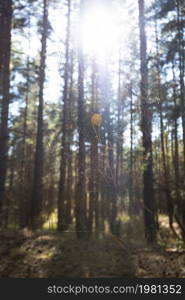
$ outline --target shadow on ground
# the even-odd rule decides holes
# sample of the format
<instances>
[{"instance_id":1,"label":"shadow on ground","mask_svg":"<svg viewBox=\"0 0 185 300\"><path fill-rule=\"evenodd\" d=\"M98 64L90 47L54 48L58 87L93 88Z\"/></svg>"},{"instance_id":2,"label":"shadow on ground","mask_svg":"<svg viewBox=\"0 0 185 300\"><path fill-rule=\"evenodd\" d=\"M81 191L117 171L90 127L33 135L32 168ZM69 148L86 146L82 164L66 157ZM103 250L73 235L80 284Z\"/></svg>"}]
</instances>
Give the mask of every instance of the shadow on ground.
<instances>
[{"instance_id":1,"label":"shadow on ground","mask_svg":"<svg viewBox=\"0 0 185 300\"><path fill-rule=\"evenodd\" d=\"M42 232L33 234L26 232L14 231L16 232L1 232L0 237L2 241L0 251L1 262L0 265L0 277L39 278L43 278L47 277L51 278L74 277L134 277L136 269L131 256L115 238L104 234L99 237L95 237L88 241L77 240L74 234L68 233L58 234L44 233Z\"/></svg>"},{"instance_id":2,"label":"shadow on ground","mask_svg":"<svg viewBox=\"0 0 185 300\"><path fill-rule=\"evenodd\" d=\"M109 278L118 277L124 278L127 277L131 278L136 277L178 277L185 278L185 252L183 249L179 250L169 250L140 248L129 250L115 237L107 234L103 234L94 237L88 241L77 240L74 233L66 232L61 234L48 232L42 232L32 233L28 231L23 231L8 230L4 231L0 231L0 278L67 278L94 277L98 278L105 277Z\"/></svg>"}]
</instances>

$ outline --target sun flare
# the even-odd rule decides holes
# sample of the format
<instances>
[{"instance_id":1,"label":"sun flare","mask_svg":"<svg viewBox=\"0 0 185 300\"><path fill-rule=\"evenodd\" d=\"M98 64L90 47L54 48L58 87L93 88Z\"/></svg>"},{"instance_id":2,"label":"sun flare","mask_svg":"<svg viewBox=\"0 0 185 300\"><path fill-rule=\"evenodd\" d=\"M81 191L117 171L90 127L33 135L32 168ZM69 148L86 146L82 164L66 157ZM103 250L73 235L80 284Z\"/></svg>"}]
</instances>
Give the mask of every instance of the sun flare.
<instances>
[{"instance_id":1,"label":"sun flare","mask_svg":"<svg viewBox=\"0 0 185 300\"><path fill-rule=\"evenodd\" d=\"M110 54L113 49L117 43L119 31L119 28L117 24L116 15L109 10L104 7L98 7L96 8L92 8L86 11L83 22L82 31L82 39L84 51L93 55L101 57L105 57L106 53Z\"/></svg>"}]
</instances>

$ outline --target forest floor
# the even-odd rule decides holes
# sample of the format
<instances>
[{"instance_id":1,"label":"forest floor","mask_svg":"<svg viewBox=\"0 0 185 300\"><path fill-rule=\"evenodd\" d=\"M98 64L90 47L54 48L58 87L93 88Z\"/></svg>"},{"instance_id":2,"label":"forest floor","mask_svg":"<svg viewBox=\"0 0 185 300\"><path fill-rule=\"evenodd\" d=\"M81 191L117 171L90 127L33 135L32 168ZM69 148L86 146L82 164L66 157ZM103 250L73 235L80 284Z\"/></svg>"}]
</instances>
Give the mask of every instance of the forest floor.
<instances>
[{"instance_id":1,"label":"forest floor","mask_svg":"<svg viewBox=\"0 0 185 300\"><path fill-rule=\"evenodd\" d=\"M153 249L140 246L128 248L129 242L125 245L120 240L109 234L102 234L87 241L80 241L76 239L75 233L67 232L61 234L49 231L42 231L33 233L26 230L0 230L0 278L53 278L94 277L98 278L103 277L137 277L141 278L158 277L168 277L185 278L185 251L182 247L174 243L174 247L160 247ZM170 242L171 236L166 234L168 241L168 246L170 246ZM163 233L165 236L165 221L163 225ZM166 241L163 242L167 245Z\"/></svg>"}]
</instances>

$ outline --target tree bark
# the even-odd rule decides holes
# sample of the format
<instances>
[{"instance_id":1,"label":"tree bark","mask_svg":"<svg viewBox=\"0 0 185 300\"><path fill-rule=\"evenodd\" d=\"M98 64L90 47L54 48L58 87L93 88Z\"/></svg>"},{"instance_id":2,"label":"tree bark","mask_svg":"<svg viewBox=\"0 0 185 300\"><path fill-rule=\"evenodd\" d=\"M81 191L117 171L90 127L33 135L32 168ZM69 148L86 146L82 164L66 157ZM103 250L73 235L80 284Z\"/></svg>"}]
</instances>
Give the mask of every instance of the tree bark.
<instances>
[{"instance_id":1,"label":"tree bark","mask_svg":"<svg viewBox=\"0 0 185 300\"><path fill-rule=\"evenodd\" d=\"M77 238L81 239L88 238L87 210L86 197L86 166L85 143L85 122L84 117L85 113L84 84L84 59L83 55L82 40L79 44L78 55L78 132L79 136L78 141L79 148L78 149L78 181L76 189L76 230ZM80 20L82 20L83 16L84 2L83 0L81 1L80 16ZM82 26L82 24L79 25Z\"/></svg>"},{"instance_id":2,"label":"tree bark","mask_svg":"<svg viewBox=\"0 0 185 300\"><path fill-rule=\"evenodd\" d=\"M182 123L183 133L183 146L184 164L184 174L185 172L185 94L184 75L184 44L183 31L182 24L183 20L181 14L181 8L180 1L178 0L176 1L177 9L177 22L178 40L178 45L179 61L178 59L179 65L180 92L181 110Z\"/></svg>"},{"instance_id":3,"label":"tree bark","mask_svg":"<svg viewBox=\"0 0 185 300\"><path fill-rule=\"evenodd\" d=\"M93 132L92 136L90 152L90 170L89 191L90 196L89 215L89 232L92 233L94 220L95 222L95 227L97 231L99 228L99 212L98 191L98 178L99 170L98 149L99 135L98 137L99 128L98 126L92 125L97 133ZM97 74L95 58L93 58L92 67L92 96L92 101L91 110L92 114L98 111L97 98L97 79L96 72Z\"/></svg>"},{"instance_id":4,"label":"tree bark","mask_svg":"<svg viewBox=\"0 0 185 300\"><path fill-rule=\"evenodd\" d=\"M41 223L41 212L43 197L43 164L44 160L43 137L43 113L44 99L43 95L45 78L46 56L47 41L48 27L48 5L47 0L43 0L43 11L42 32L41 47L40 60L39 83L39 102L37 118L37 127L36 148L35 157L34 170L33 187L32 194L31 217L31 225L32 229L36 229L40 227Z\"/></svg>"},{"instance_id":5,"label":"tree bark","mask_svg":"<svg viewBox=\"0 0 185 300\"><path fill-rule=\"evenodd\" d=\"M67 186L66 182L66 178L67 156L67 129L68 123L67 125L68 117L68 111L69 89L69 53L70 31L70 27L71 5L71 1L69 0L68 1L67 25L66 30L66 39L65 62L64 81L64 85L63 106L62 132L61 155L60 170L59 188L58 199L58 230L63 230L67 229L68 225L67 223L66 216L67 211L66 210L67 206L66 195L66 186Z\"/></svg>"},{"instance_id":6,"label":"tree bark","mask_svg":"<svg viewBox=\"0 0 185 300\"><path fill-rule=\"evenodd\" d=\"M26 184L25 180L26 176L26 152L27 132L27 126L28 108L28 104L30 85L30 73L29 75L30 70L30 66L29 55L27 58L27 70L26 87L25 106L24 110L23 123L23 128L22 147L22 154L20 166L20 218L19 222L20 224L20 228L23 228L29 225L27 210L28 202L27 204L26 197L25 184Z\"/></svg>"},{"instance_id":7,"label":"tree bark","mask_svg":"<svg viewBox=\"0 0 185 300\"><path fill-rule=\"evenodd\" d=\"M145 232L146 238L148 243L152 244L156 242L156 204L154 195L153 180L153 170L152 147L152 139L151 135L152 127L152 116L149 103L148 94L148 78L147 55L147 43L145 29L145 17L144 0L138 0L139 8L139 17L140 39L140 51L141 73L141 126L143 137L143 161L144 165L143 178L143 185L144 183L143 192L144 210Z\"/></svg>"},{"instance_id":8,"label":"tree bark","mask_svg":"<svg viewBox=\"0 0 185 300\"><path fill-rule=\"evenodd\" d=\"M168 214L169 220L169 224L170 228L175 235L175 230L173 226L173 218L174 208L173 201L171 196L169 178L168 170L167 166L165 149L164 132L163 108L163 103L161 89L161 80L160 69L159 50L159 44L158 33L157 22L155 19L155 28L156 48L156 59L157 79L157 89L159 102L159 106L160 126L160 132L161 144L162 164L163 168L164 184L164 190L166 195L167 203Z\"/></svg>"},{"instance_id":9,"label":"tree bark","mask_svg":"<svg viewBox=\"0 0 185 300\"><path fill-rule=\"evenodd\" d=\"M133 185L133 100L132 83L130 86L130 157L129 170L130 168L129 177L129 213L130 215L134 215L137 213L136 210L134 203Z\"/></svg>"},{"instance_id":10,"label":"tree bark","mask_svg":"<svg viewBox=\"0 0 185 300\"><path fill-rule=\"evenodd\" d=\"M183 19L182 15L183 11L183 5L182 1L177 0L176 2L177 8L177 20L178 40L178 48L179 56L179 71L180 91L181 111L182 124L183 134L183 150L184 168L183 170L184 174L184 179L185 177L185 93L184 74L184 63L185 65L184 58L184 36ZM183 201L182 204L182 221L184 228L185 226L185 201ZM183 182L183 189L185 192L185 179ZM183 230L183 239L185 242L185 233Z\"/></svg>"},{"instance_id":11,"label":"tree bark","mask_svg":"<svg viewBox=\"0 0 185 300\"><path fill-rule=\"evenodd\" d=\"M69 91L68 112L68 118L67 123L68 121L67 132L68 137L67 148L68 159L67 168L67 177L66 198L66 223L71 225L72 221L72 209L74 193L73 186L74 177L73 176L73 152L71 148L71 146L73 142L73 133L75 124L73 120L73 113L74 97L73 89L74 85L74 78L73 80L74 72L74 65L73 50L71 50L70 67L70 86Z\"/></svg>"},{"instance_id":12,"label":"tree bark","mask_svg":"<svg viewBox=\"0 0 185 300\"><path fill-rule=\"evenodd\" d=\"M175 187L176 201L178 213L180 216L182 212L182 200L180 190L180 179L179 160L179 152L178 133L178 123L177 98L176 85L176 81L175 74L174 65L172 65L173 81L173 97L175 113L174 122L174 155L173 159L175 174Z\"/></svg>"},{"instance_id":13,"label":"tree bark","mask_svg":"<svg viewBox=\"0 0 185 300\"><path fill-rule=\"evenodd\" d=\"M0 225L2 224L3 210L3 205L5 201L5 186L7 166L8 142L8 119L9 111L10 95L9 91L10 87L10 62L11 40L11 31L12 9L12 0L2 0L0 4L0 16L1 26L0 47L0 82L1 86L0 91L2 92L1 113L0 136Z\"/></svg>"}]
</instances>

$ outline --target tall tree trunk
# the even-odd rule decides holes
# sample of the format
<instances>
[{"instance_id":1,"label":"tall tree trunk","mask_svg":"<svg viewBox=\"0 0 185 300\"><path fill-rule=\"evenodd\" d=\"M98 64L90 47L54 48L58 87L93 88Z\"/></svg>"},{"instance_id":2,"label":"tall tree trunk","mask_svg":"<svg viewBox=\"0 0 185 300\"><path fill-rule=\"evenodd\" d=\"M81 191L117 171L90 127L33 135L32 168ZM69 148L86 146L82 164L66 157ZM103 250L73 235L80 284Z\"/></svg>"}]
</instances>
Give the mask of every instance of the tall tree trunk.
<instances>
[{"instance_id":1,"label":"tall tree trunk","mask_svg":"<svg viewBox=\"0 0 185 300\"><path fill-rule=\"evenodd\" d=\"M172 65L173 81L173 97L175 113L174 122L174 149L174 155L173 159L175 174L175 192L178 215L181 215L182 211L182 200L180 190L180 179L179 160L179 152L178 133L178 115L177 98L176 85L176 81L175 74L174 65Z\"/></svg>"},{"instance_id":2,"label":"tall tree trunk","mask_svg":"<svg viewBox=\"0 0 185 300\"><path fill-rule=\"evenodd\" d=\"M8 182L8 187L6 193L7 194L6 198L6 202L4 206L4 227L7 228L9 224L10 218L9 218L11 214L14 209L12 209L12 206L15 206L13 201L16 201L14 195L14 184L15 180L16 162L15 156L16 144L16 140L14 137L11 144L12 151L11 156L11 158L9 162L9 170L7 178ZM11 223L13 223L12 221L11 219Z\"/></svg>"},{"instance_id":3,"label":"tall tree trunk","mask_svg":"<svg viewBox=\"0 0 185 300\"><path fill-rule=\"evenodd\" d=\"M106 157L105 164L105 176L104 174L105 182L105 189L104 193L106 193L106 201L107 203L105 208L106 210L106 215L109 225L110 231L114 234L116 233L116 229L117 207L117 193L116 178L116 174L114 151L114 147L113 126L110 114L110 99L109 101L110 95L110 80L108 66L108 60L106 56L104 63L104 67L102 73L102 82L101 86L102 92L102 97L104 105L105 105L104 118L105 141L104 141L106 149L105 153Z\"/></svg>"},{"instance_id":4,"label":"tall tree trunk","mask_svg":"<svg viewBox=\"0 0 185 300\"><path fill-rule=\"evenodd\" d=\"M129 167L130 171L129 174L129 214L132 215L136 214L136 210L134 206L135 206L134 203L133 185L133 100L132 83L130 86L130 160Z\"/></svg>"},{"instance_id":5,"label":"tall tree trunk","mask_svg":"<svg viewBox=\"0 0 185 300\"><path fill-rule=\"evenodd\" d=\"M26 164L25 166L26 152L27 130L27 126L28 106L28 101L30 85L30 73L29 75L30 70L30 66L29 55L27 58L27 72L26 87L26 91L25 104L23 122L23 129L22 148L22 154L20 168L20 218L19 222L20 224L20 228L24 228L24 227L29 225L27 210L28 203L26 203L26 199L25 182L25 172Z\"/></svg>"},{"instance_id":6,"label":"tall tree trunk","mask_svg":"<svg viewBox=\"0 0 185 300\"><path fill-rule=\"evenodd\" d=\"M28 213L29 211L28 206L31 204L27 201L28 199L26 193L26 146L27 142L28 118L28 105L30 89L30 55L31 45L30 41L31 29L31 6L29 6L28 25L28 45L29 53L27 57L26 74L26 84L25 101L25 105L23 117L23 129L22 146L22 150L20 166L20 211L19 222L20 228L23 228L29 226L29 217Z\"/></svg>"},{"instance_id":7,"label":"tall tree trunk","mask_svg":"<svg viewBox=\"0 0 185 300\"><path fill-rule=\"evenodd\" d=\"M181 110L182 121L183 135L183 146L184 164L184 173L185 171L185 96L184 73L184 45L183 32L182 21L183 23L181 8L180 0L178 0L176 1L177 9L177 23L178 39L178 43L179 61L179 68L180 86L180 92Z\"/></svg>"},{"instance_id":8,"label":"tall tree trunk","mask_svg":"<svg viewBox=\"0 0 185 300\"><path fill-rule=\"evenodd\" d=\"M156 58L157 78L157 89L159 102L159 106L160 126L160 130L161 146L162 164L163 168L164 184L164 189L166 196L167 201L167 205L169 221L169 226L173 233L175 233L174 227L173 226L173 214L174 208L173 201L171 196L169 180L169 176L168 171L166 159L165 149L164 134L164 129L163 110L163 103L161 89L161 80L160 69L159 50L159 42L158 35L157 20L155 20L155 28L156 48Z\"/></svg>"},{"instance_id":9,"label":"tall tree trunk","mask_svg":"<svg viewBox=\"0 0 185 300\"><path fill-rule=\"evenodd\" d=\"M5 185L7 166L8 139L8 120L9 110L10 96L9 92L10 84L10 67L9 69L10 62L11 40L11 31L12 9L12 0L1 0L0 7L0 16L1 26L0 46L1 50L0 51L0 84L2 85L0 89L2 93L1 111L0 138L0 226L2 223L3 206L5 199Z\"/></svg>"},{"instance_id":10,"label":"tall tree trunk","mask_svg":"<svg viewBox=\"0 0 185 300\"><path fill-rule=\"evenodd\" d=\"M139 16L140 38L140 50L141 72L141 112L142 116L141 121L141 125L143 137L143 161L144 165L143 180L144 187L143 190L144 212L145 227L145 231L147 242L152 244L156 242L156 204L154 195L153 180L153 170L152 147L152 139L151 135L152 127L152 116L149 104L148 93L148 78L147 55L147 46L145 28L145 17L144 0L138 0L139 8Z\"/></svg>"},{"instance_id":11,"label":"tall tree trunk","mask_svg":"<svg viewBox=\"0 0 185 300\"><path fill-rule=\"evenodd\" d=\"M66 30L66 39L65 62L64 81L64 85L63 106L63 110L62 131L62 137L61 152L60 173L59 185L58 202L58 230L63 230L67 229L66 210L67 205L66 198L66 177L67 155L67 129L68 113L69 81L69 53L70 31L70 27L71 5L71 1L69 0L68 1L67 25Z\"/></svg>"},{"instance_id":12,"label":"tall tree trunk","mask_svg":"<svg viewBox=\"0 0 185 300\"><path fill-rule=\"evenodd\" d=\"M118 73L118 84L117 101L117 133L116 150L116 180L117 186L119 186L120 172L120 162L121 146L121 137L122 133L121 122L121 66L120 57L119 55Z\"/></svg>"},{"instance_id":13,"label":"tall tree trunk","mask_svg":"<svg viewBox=\"0 0 185 300\"><path fill-rule=\"evenodd\" d=\"M178 38L178 42L179 50L178 48L179 54L179 66L180 86L180 91L181 111L182 122L183 136L183 152L184 166L183 170L184 174L184 178L185 178L185 93L184 74L184 47L184 36L183 19L182 15L183 13L183 9L184 9L182 1L178 0L176 1L177 9L177 22ZM182 223L185 229L185 201L183 201L182 204ZM185 231L183 231L183 239L185 242ZM185 181L184 179L183 186L183 190L185 191Z\"/></svg>"},{"instance_id":14,"label":"tall tree trunk","mask_svg":"<svg viewBox=\"0 0 185 300\"><path fill-rule=\"evenodd\" d=\"M98 192L98 175L99 173L98 168L99 170L98 162L99 164L98 157L98 153L99 131L99 127L95 125L92 125L94 130L92 134L91 146L90 151L90 169L89 190L90 197L89 212L89 231L91 234L93 227L93 222L95 219L95 225L97 231L99 228L99 213ZM91 94L92 99L91 112L92 114L98 111L97 102L97 79L96 72L97 74L95 58L93 58L92 67L92 96Z\"/></svg>"},{"instance_id":15,"label":"tall tree trunk","mask_svg":"<svg viewBox=\"0 0 185 300\"><path fill-rule=\"evenodd\" d=\"M79 44L78 55L78 131L79 137L78 144L79 142L78 157L78 181L76 191L76 233L78 238L81 239L87 238L88 234L87 214L86 195L86 166L85 143L85 122L84 117L85 113L84 84L84 61L82 45L82 40ZM84 2L85 1L81 0L80 17L80 21L83 18ZM82 26L82 24L79 25Z\"/></svg>"},{"instance_id":16,"label":"tall tree trunk","mask_svg":"<svg viewBox=\"0 0 185 300\"><path fill-rule=\"evenodd\" d=\"M37 129L36 146L35 159L34 170L33 187L32 194L31 217L31 223L32 229L36 229L40 227L41 223L41 214L43 195L43 165L44 157L43 159L44 154L43 143L43 111L44 99L43 95L45 78L46 56L47 41L48 29L48 7L47 0L43 0L43 13L42 30L41 49L40 60L39 83L39 102L37 120Z\"/></svg>"},{"instance_id":17,"label":"tall tree trunk","mask_svg":"<svg viewBox=\"0 0 185 300\"><path fill-rule=\"evenodd\" d=\"M106 173L105 174L105 189L104 193L106 193L106 198L107 203L105 208L106 210L106 216L108 220L110 230L114 235L116 232L117 206L117 197L116 174L116 170L114 162L114 147L113 126L112 121L110 115L110 82L107 56L105 59L103 72L102 73L102 96L105 107L104 117L105 143L106 150L105 153L106 157L105 164Z\"/></svg>"},{"instance_id":18,"label":"tall tree trunk","mask_svg":"<svg viewBox=\"0 0 185 300\"><path fill-rule=\"evenodd\" d=\"M110 104L108 104L107 107L106 112L107 116L107 120L108 140L108 166L107 170L108 180L108 194L110 201L110 216L109 220L110 224L110 229L113 234L117 233L116 232L116 228L117 208L117 204L116 177L114 165L114 151L113 153L114 142L113 138L111 122L110 117Z\"/></svg>"},{"instance_id":19,"label":"tall tree trunk","mask_svg":"<svg viewBox=\"0 0 185 300\"><path fill-rule=\"evenodd\" d=\"M122 113L121 94L121 58L120 49L119 53L118 72L118 82L117 101L117 131L116 150L116 177L117 195L119 198L121 195L121 180L122 182L121 173L122 168L121 163L122 157L121 157L123 153L122 154L123 140L123 126Z\"/></svg>"},{"instance_id":20,"label":"tall tree trunk","mask_svg":"<svg viewBox=\"0 0 185 300\"><path fill-rule=\"evenodd\" d=\"M2 72L3 58L3 47L4 43L3 39L3 35L4 27L3 29L4 19L4 13L3 15L4 8L3 1L1 1L0 4L0 95L2 95L2 74L3 76Z\"/></svg>"},{"instance_id":21,"label":"tall tree trunk","mask_svg":"<svg viewBox=\"0 0 185 300\"><path fill-rule=\"evenodd\" d=\"M107 197L106 180L105 176L106 160L106 143L105 128L104 128L102 133L101 140L100 156L99 165L99 169L101 174L100 181L101 198L100 199L100 215L101 227L102 231L105 230L105 221L108 215L107 212L108 205L107 204Z\"/></svg>"},{"instance_id":22,"label":"tall tree trunk","mask_svg":"<svg viewBox=\"0 0 185 300\"><path fill-rule=\"evenodd\" d=\"M72 111L74 103L74 92L73 94L74 80L73 78L74 74L74 59L73 50L71 50L70 61L70 84L69 91L68 112L68 117L67 124L68 122L67 131L68 138L67 147L67 152L68 156L67 165L67 177L66 198L66 222L67 224L71 224L72 220L72 200L74 196L73 185L73 152L71 148L73 141L74 122L73 119Z\"/></svg>"}]
</instances>

